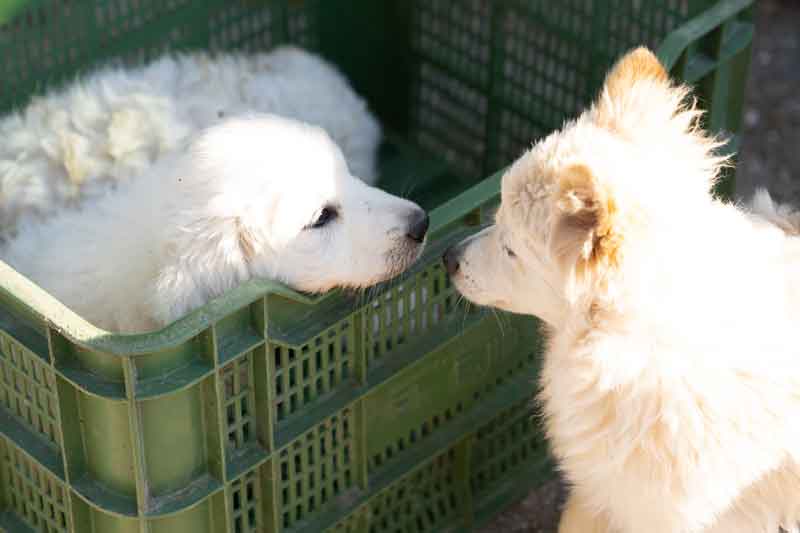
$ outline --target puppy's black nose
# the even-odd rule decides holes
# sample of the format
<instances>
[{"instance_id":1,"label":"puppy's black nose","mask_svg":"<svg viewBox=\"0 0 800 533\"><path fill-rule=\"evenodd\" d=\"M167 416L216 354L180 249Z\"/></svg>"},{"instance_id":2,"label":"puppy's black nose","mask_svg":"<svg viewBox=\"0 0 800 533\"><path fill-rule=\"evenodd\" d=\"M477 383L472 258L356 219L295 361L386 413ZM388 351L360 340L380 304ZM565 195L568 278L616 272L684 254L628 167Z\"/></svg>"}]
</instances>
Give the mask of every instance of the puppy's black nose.
<instances>
[{"instance_id":1,"label":"puppy's black nose","mask_svg":"<svg viewBox=\"0 0 800 533\"><path fill-rule=\"evenodd\" d=\"M455 246L452 247L448 248L443 257L443 261L447 272L449 276L453 276L459 271L460 250Z\"/></svg>"},{"instance_id":2,"label":"puppy's black nose","mask_svg":"<svg viewBox=\"0 0 800 533\"><path fill-rule=\"evenodd\" d=\"M425 210L419 209L410 216L409 225L407 232L407 236L412 240L419 243L423 242L429 226L429 218Z\"/></svg>"}]
</instances>

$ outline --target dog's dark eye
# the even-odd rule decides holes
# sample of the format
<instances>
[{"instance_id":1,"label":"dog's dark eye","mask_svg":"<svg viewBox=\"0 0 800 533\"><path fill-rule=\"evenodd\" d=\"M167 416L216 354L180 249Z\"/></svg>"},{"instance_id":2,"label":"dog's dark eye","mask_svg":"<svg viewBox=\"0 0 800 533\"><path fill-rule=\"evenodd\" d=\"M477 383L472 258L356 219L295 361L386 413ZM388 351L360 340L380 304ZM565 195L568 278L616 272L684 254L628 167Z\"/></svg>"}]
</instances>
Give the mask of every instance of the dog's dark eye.
<instances>
[{"instance_id":1,"label":"dog's dark eye","mask_svg":"<svg viewBox=\"0 0 800 533\"><path fill-rule=\"evenodd\" d=\"M508 257L513 258L517 257L513 250L506 246L503 246L503 248Z\"/></svg>"},{"instance_id":2,"label":"dog's dark eye","mask_svg":"<svg viewBox=\"0 0 800 533\"><path fill-rule=\"evenodd\" d=\"M329 206L322 209L319 213L314 221L310 226L312 228L320 228L324 226L336 218L338 214L335 208Z\"/></svg>"}]
</instances>

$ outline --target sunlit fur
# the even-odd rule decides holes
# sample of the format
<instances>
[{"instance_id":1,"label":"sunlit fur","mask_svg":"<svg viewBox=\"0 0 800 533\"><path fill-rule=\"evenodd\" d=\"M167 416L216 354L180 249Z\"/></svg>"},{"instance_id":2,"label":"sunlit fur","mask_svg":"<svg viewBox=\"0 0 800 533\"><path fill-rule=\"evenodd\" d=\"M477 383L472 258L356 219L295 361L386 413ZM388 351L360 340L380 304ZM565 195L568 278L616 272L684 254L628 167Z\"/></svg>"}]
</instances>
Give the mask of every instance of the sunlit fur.
<instances>
[{"instance_id":1,"label":"sunlit fur","mask_svg":"<svg viewBox=\"0 0 800 533\"><path fill-rule=\"evenodd\" d=\"M204 131L185 148L162 160L109 196L87 202L83 210L67 210L46 221L20 225L19 235L0 251L0 257L94 324L113 331L138 332L163 326L250 278L278 280L303 291L320 292L337 286L364 287L397 275L417 259L423 244L408 237L409 227L423 213L417 205L374 188L351 175L340 150L322 129L280 117L267 115L228 119ZM338 214L322 227L312 227L323 208L332 208Z\"/></svg>"},{"instance_id":2,"label":"sunlit fur","mask_svg":"<svg viewBox=\"0 0 800 533\"><path fill-rule=\"evenodd\" d=\"M0 236L12 234L21 215L45 218L68 206L79 205L82 200L103 194L114 185L140 174L160 158L178 149L188 136L224 118L250 111L274 113L323 127L342 150L352 173L372 185L377 177L376 154L381 135L379 125L362 100L335 67L315 55L293 47L281 47L269 53L211 56L205 53L163 57L143 67L110 66L84 76L62 88L34 98L28 106L0 120Z\"/></svg>"},{"instance_id":3,"label":"sunlit fur","mask_svg":"<svg viewBox=\"0 0 800 533\"><path fill-rule=\"evenodd\" d=\"M762 188L758 189L749 203L748 206L753 214L780 228L789 235L800 235L800 209L794 206L787 204L779 204L774 201L767 190Z\"/></svg>"},{"instance_id":4,"label":"sunlit fur","mask_svg":"<svg viewBox=\"0 0 800 533\"><path fill-rule=\"evenodd\" d=\"M502 181L502 202L495 225L450 252L460 259L453 283L470 301L543 317L550 337L540 383L548 438L572 491L560 527L561 533L777 533L779 526L796 533L800 514L800 292L800 238L793 237L786 213L769 218L774 209L761 203L753 213L711 198L710 190L724 160L714 155L718 143L697 127L698 114L686 88L672 84L654 56L641 48L624 57L610 73L596 102L584 114L534 146L509 169Z\"/></svg>"}]
</instances>

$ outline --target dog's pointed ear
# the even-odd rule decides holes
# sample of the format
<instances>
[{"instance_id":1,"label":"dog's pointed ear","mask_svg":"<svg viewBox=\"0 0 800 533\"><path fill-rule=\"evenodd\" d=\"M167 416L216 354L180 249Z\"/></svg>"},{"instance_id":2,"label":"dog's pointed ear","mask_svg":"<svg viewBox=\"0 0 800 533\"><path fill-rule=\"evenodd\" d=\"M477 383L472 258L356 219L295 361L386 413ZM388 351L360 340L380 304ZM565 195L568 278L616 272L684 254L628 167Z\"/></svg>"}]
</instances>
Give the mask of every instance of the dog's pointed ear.
<instances>
[{"instance_id":1,"label":"dog's pointed ear","mask_svg":"<svg viewBox=\"0 0 800 533\"><path fill-rule=\"evenodd\" d=\"M550 240L550 247L554 257L563 269L569 270L573 268L580 270L612 267L617 264L621 239L617 206L612 194L598 181L587 166L580 164L573 164L562 170L558 176L558 187L555 218Z\"/></svg>"},{"instance_id":2,"label":"dog's pointed ear","mask_svg":"<svg viewBox=\"0 0 800 533\"><path fill-rule=\"evenodd\" d=\"M656 56L646 47L638 47L623 56L608 73L593 110L595 122L600 126L610 130L625 133L627 126L641 125L651 118L669 118L685 95L685 91L672 87L668 73Z\"/></svg>"},{"instance_id":3,"label":"dog's pointed ear","mask_svg":"<svg viewBox=\"0 0 800 533\"><path fill-rule=\"evenodd\" d=\"M669 75L657 57L646 47L640 47L630 51L619 60L609 72L604 82L604 90L612 100L619 100L624 98L627 92L638 83L645 81L664 85L669 84Z\"/></svg>"}]
</instances>

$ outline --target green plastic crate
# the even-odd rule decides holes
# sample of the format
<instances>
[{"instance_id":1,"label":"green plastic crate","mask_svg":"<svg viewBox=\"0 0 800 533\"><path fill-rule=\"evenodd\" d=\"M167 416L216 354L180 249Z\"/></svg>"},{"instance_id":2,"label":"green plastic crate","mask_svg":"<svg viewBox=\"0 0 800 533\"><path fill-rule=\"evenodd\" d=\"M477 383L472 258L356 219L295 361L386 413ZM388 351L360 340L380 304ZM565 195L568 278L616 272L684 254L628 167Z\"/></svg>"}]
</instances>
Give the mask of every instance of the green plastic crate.
<instances>
[{"instance_id":1,"label":"green plastic crate","mask_svg":"<svg viewBox=\"0 0 800 533\"><path fill-rule=\"evenodd\" d=\"M532 401L541 346L534 319L467 308L451 288L438 259L444 248L486 223L498 201L499 175L478 181L513 160L534 140L557 127L591 100L610 64L630 46L644 42L653 46L675 75L697 85L711 128L731 134L735 148L752 36L752 0L561 0L390 0L4 0L0 6L0 110L22 105L36 92L69 79L82 70L119 56L138 63L170 49L208 48L258 50L291 41L324 54L342 68L377 112L389 134L381 153L382 185L433 207L431 244L419 264L395 282L358 294L335 292L312 299L276 284L254 280L158 333L127 336L111 335L88 324L0 262L0 531L73 533L235 533L295 531L387 532L462 531L482 523L552 472Z\"/></svg>"}]
</instances>

